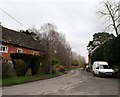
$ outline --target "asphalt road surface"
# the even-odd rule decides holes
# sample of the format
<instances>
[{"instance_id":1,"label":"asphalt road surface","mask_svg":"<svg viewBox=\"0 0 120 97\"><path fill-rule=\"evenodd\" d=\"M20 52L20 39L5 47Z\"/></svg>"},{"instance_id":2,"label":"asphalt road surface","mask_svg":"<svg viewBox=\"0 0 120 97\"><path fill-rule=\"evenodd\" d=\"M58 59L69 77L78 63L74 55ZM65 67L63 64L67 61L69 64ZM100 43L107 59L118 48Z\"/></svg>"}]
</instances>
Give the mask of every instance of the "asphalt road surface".
<instances>
[{"instance_id":1,"label":"asphalt road surface","mask_svg":"<svg viewBox=\"0 0 120 97\"><path fill-rule=\"evenodd\" d=\"M3 87L2 90L2 95L118 95L118 82L117 78L105 78L93 77L92 74L87 72L83 70L77 69L79 70L73 70L69 72L69 73L62 76L45 80L44 80L33 82L28 83L24 84L11 86L7 87Z\"/></svg>"}]
</instances>

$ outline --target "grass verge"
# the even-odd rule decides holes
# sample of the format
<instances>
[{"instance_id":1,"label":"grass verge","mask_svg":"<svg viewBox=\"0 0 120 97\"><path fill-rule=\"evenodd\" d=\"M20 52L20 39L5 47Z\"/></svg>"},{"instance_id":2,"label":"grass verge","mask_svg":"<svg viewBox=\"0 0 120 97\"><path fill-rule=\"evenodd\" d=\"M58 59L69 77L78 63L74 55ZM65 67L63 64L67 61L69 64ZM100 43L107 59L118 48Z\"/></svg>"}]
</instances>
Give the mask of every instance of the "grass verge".
<instances>
[{"instance_id":1,"label":"grass verge","mask_svg":"<svg viewBox=\"0 0 120 97\"><path fill-rule=\"evenodd\" d=\"M73 70L80 69L78 68L67 68L66 70L68 71Z\"/></svg>"},{"instance_id":2,"label":"grass verge","mask_svg":"<svg viewBox=\"0 0 120 97\"><path fill-rule=\"evenodd\" d=\"M37 81L40 80L47 79L59 76L65 74L60 72L59 73L50 75L51 74L44 74L33 76L18 76L20 77L16 76L8 78L6 78L2 79L2 86L9 86L14 85L21 84L29 82ZM1 80L1 79L0 78L0 80Z\"/></svg>"}]
</instances>

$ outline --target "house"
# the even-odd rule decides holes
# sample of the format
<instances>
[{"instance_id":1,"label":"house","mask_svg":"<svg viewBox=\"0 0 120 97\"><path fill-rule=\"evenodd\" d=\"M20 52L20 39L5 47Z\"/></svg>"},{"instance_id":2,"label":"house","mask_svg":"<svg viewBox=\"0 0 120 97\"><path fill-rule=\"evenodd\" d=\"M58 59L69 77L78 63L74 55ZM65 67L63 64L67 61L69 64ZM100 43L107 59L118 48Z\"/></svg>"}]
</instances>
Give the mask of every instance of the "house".
<instances>
[{"instance_id":1,"label":"house","mask_svg":"<svg viewBox=\"0 0 120 97\"><path fill-rule=\"evenodd\" d=\"M28 35L24 33L9 29L0 25L1 26L0 29L2 33L0 33L1 38L2 37L0 41L0 56L5 60L11 60L10 55L12 53L20 53L35 54L39 55L43 54L46 54L46 52L43 47L44 46L40 45L40 43L34 39L31 35Z\"/></svg>"}]
</instances>

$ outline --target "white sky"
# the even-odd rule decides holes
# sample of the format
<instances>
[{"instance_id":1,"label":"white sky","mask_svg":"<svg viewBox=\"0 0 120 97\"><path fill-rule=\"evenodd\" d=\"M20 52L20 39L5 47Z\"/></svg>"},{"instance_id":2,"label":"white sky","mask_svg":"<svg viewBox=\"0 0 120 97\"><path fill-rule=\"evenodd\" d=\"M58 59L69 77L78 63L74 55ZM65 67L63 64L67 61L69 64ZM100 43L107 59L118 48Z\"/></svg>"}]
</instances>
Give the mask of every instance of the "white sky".
<instances>
[{"instance_id":1,"label":"white sky","mask_svg":"<svg viewBox=\"0 0 120 97\"><path fill-rule=\"evenodd\" d=\"M2 17L0 17L0 21L2 22L2 25L8 28L14 29L17 30L26 29L33 26L34 25L37 27L39 27L45 23L51 22L55 24L58 28L58 30L65 34L68 42L69 42L72 48L72 50L85 57L87 62L87 57L88 51L87 53L86 47L88 44L91 39L92 41L92 35L96 32L102 31L103 29L103 25L99 20L98 16L96 14L97 8L102 0L1 0L0 8L1 8L11 15L19 21L24 25L27 27L25 28L23 27L0 10L0 14L2 14Z\"/></svg>"}]
</instances>

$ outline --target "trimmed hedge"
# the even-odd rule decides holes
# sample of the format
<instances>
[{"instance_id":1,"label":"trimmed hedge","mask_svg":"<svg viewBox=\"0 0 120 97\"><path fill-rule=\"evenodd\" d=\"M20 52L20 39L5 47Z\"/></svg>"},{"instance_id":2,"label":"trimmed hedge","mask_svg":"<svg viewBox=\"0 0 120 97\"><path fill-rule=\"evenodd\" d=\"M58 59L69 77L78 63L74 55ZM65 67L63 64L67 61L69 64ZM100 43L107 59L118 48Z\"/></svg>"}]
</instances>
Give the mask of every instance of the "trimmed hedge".
<instances>
[{"instance_id":1,"label":"trimmed hedge","mask_svg":"<svg viewBox=\"0 0 120 97\"><path fill-rule=\"evenodd\" d=\"M33 55L31 54L19 53L13 53L11 54L10 55L11 59L12 58L14 64L14 60L17 59L21 59L25 61L25 64L26 62L29 66L33 57Z\"/></svg>"},{"instance_id":2,"label":"trimmed hedge","mask_svg":"<svg viewBox=\"0 0 120 97\"><path fill-rule=\"evenodd\" d=\"M21 59L22 60L28 65L26 67L25 65L24 71L25 69L27 73L28 68L30 67L32 70L32 75L33 75L37 74L39 69L40 63L43 59L42 56L29 54L21 53L13 53L9 56L12 58L13 64L16 65L15 62L15 60ZM18 67L17 69L19 69ZM21 65L22 65L22 64L21 63ZM24 65L23 66L24 68ZM15 67L16 66L14 66L14 67ZM21 72L22 74L22 71ZM25 74L25 73L24 72L24 74ZM27 68L27 69L26 69L26 68Z\"/></svg>"},{"instance_id":3,"label":"trimmed hedge","mask_svg":"<svg viewBox=\"0 0 120 97\"><path fill-rule=\"evenodd\" d=\"M32 70L32 75L33 75L37 74L40 66L40 59L41 57L37 55L34 55L32 58L30 65L30 66Z\"/></svg>"}]
</instances>

